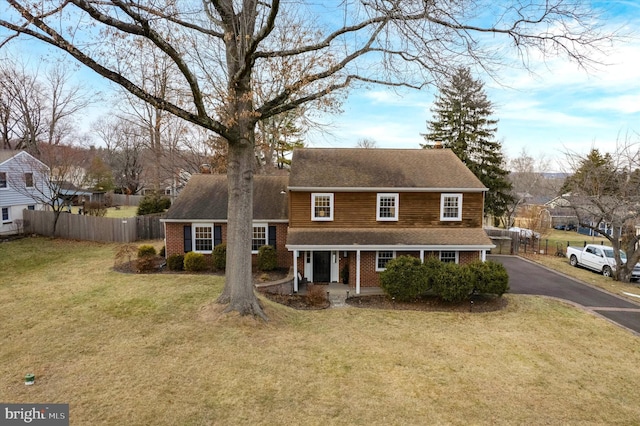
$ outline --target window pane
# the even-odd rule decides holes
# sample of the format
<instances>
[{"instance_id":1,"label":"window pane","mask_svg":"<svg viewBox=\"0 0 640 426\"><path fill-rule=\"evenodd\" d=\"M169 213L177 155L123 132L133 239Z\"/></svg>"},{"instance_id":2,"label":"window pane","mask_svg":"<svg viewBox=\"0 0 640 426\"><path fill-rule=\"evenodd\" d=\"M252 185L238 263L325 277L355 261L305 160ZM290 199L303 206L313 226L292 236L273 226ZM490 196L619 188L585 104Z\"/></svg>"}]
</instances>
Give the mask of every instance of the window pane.
<instances>
[{"instance_id":1,"label":"window pane","mask_svg":"<svg viewBox=\"0 0 640 426\"><path fill-rule=\"evenodd\" d=\"M440 259L442 262L449 263L451 262L454 263L456 262L456 252L454 251L441 251L440 254Z\"/></svg>"},{"instance_id":2,"label":"window pane","mask_svg":"<svg viewBox=\"0 0 640 426\"><path fill-rule=\"evenodd\" d=\"M26 187L32 187L34 186L33 181L33 173L25 173L25 183Z\"/></svg>"},{"instance_id":3,"label":"window pane","mask_svg":"<svg viewBox=\"0 0 640 426\"><path fill-rule=\"evenodd\" d=\"M458 201L459 201L458 197L444 197L443 202L443 218L458 218Z\"/></svg>"},{"instance_id":4,"label":"window pane","mask_svg":"<svg viewBox=\"0 0 640 426\"><path fill-rule=\"evenodd\" d=\"M253 228L252 247L252 251L257 251L261 246L266 245L266 226L255 226Z\"/></svg>"},{"instance_id":5,"label":"window pane","mask_svg":"<svg viewBox=\"0 0 640 426\"><path fill-rule=\"evenodd\" d=\"M2 208L2 221L8 221L9 219L9 209L5 207L6 208Z\"/></svg>"},{"instance_id":6,"label":"window pane","mask_svg":"<svg viewBox=\"0 0 640 426\"><path fill-rule=\"evenodd\" d=\"M7 186L7 179L6 172L0 172L0 188L6 188Z\"/></svg>"},{"instance_id":7,"label":"window pane","mask_svg":"<svg viewBox=\"0 0 640 426\"><path fill-rule=\"evenodd\" d=\"M195 227L195 251L212 251L212 227Z\"/></svg>"},{"instance_id":8,"label":"window pane","mask_svg":"<svg viewBox=\"0 0 640 426\"><path fill-rule=\"evenodd\" d=\"M393 251L379 251L377 254L377 269L384 269L386 268L386 264L392 259L393 259Z\"/></svg>"},{"instance_id":9,"label":"window pane","mask_svg":"<svg viewBox=\"0 0 640 426\"><path fill-rule=\"evenodd\" d=\"M395 204L395 197L391 196L380 197L380 205L379 218L396 218L395 211L396 213Z\"/></svg>"},{"instance_id":10,"label":"window pane","mask_svg":"<svg viewBox=\"0 0 640 426\"><path fill-rule=\"evenodd\" d=\"M331 201L329 196L324 195L322 196L316 196L314 202L314 217L318 218L319 217L327 217L327 218L331 216L330 211L331 213Z\"/></svg>"}]
</instances>

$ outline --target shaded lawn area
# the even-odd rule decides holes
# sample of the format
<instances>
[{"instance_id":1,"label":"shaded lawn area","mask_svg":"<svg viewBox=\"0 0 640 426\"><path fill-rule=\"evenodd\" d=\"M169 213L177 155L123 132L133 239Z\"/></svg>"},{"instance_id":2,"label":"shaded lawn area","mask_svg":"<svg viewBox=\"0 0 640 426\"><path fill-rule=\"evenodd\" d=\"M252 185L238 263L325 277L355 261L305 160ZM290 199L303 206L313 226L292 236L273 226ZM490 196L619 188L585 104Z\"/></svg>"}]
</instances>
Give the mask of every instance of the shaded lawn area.
<instances>
[{"instance_id":1,"label":"shaded lawn area","mask_svg":"<svg viewBox=\"0 0 640 426\"><path fill-rule=\"evenodd\" d=\"M542 298L510 295L506 310L488 313L454 313L340 308L317 311L297 311L263 299L270 323L219 314L219 308L210 304L222 290L222 278L209 275L131 275L111 271L116 245L31 238L0 244L0 399L4 402L69 403L71 424L193 425L214 424L326 424L383 425L428 424L488 424L637 423L640 416L636 390L640 387L640 340L636 336L574 307ZM36 384L24 386L24 375L35 373Z\"/></svg>"}]
</instances>

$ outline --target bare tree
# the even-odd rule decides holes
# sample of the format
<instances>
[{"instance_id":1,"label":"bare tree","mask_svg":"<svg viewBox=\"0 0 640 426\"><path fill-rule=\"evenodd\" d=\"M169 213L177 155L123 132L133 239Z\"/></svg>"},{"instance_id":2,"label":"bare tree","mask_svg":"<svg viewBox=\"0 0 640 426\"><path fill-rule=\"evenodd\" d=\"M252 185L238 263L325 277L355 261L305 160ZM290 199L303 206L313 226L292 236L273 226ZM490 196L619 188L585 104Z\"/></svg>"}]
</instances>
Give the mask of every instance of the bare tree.
<instances>
[{"instance_id":1,"label":"bare tree","mask_svg":"<svg viewBox=\"0 0 640 426\"><path fill-rule=\"evenodd\" d=\"M529 200L537 198L544 194L555 194L556 192L548 184L543 174L548 170L548 162L543 156L537 159L533 157L523 148L518 157L511 159L508 166L510 173L508 177L512 185L511 198L512 202L508 203L507 208L505 213L504 224L507 228L513 225L515 216L519 208Z\"/></svg>"},{"instance_id":2,"label":"bare tree","mask_svg":"<svg viewBox=\"0 0 640 426\"><path fill-rule=\"evenodd\" d=\"M505 56L497 56L493 39L484 45L483 35L490 34L509 42L526 64L531 53L566 55L583 66L589 65L591 51L612 38L599 32L596 13L587 9L587 2L556 0L513 2L382 1L322 3L243 0L204 0L201 4L168 1L140 2L74 0L29 2L6 0L14 12L0 17L0 25L11 32L0 47L15 36L26 35L62 49L82 63L154 106L218 134L228 142L229 209L226 282L218 302L228 304L227 310L266 318L253 291L250 262L252 196L252 177L255 164L255 123L311 103L319 104L331 94L341 93L360 84L378 84L419 88L436 80L458 66L472 64L494 71L506 61ZM187 107L149 92L131 75L121 72L122 60L132 53L133 43L146 44L171 60L180 71L182 94L190 102ZM263 70L276 60L300 57L300 64L308 63L298 77L264 99L256 98L255 89ZM277 37L277 29L293 20L311 36L301 43ZM474 17L480 13L495 20L482 27Z\"/></svg>"},{"instance_id":3,"label":"bare tree","mask_svg":"<svg viewBox=\"0 0 640 426\"><path fill-rule=\"evenodd\" d=\"M563 198L575 213L580 226L589 229L608 240L613 249L617 267L613 275L613 279L629 282L633 268L640 259L640 235L637 230L640 225L640 143L632 143L628 139L623 142L617 142L614 152L602 154L597 149L593 149L586 155L579 155L575 153L566 153L567 160L575 172L566 179L563 189ZM626 251L627 260L622 259L619 250Z\"/></svg>"},{"instance_id":4,"label":"bare tree","mask_svg":"<svg viewBox=\"0 0 640 426\"><path fill-rule=\"evenodd\" d=\"M377 143L375 139L369 138L363 138L359 139L356 145L359 148L363 148L370 149L377 148Z\"/></svg>"}]
</instances>

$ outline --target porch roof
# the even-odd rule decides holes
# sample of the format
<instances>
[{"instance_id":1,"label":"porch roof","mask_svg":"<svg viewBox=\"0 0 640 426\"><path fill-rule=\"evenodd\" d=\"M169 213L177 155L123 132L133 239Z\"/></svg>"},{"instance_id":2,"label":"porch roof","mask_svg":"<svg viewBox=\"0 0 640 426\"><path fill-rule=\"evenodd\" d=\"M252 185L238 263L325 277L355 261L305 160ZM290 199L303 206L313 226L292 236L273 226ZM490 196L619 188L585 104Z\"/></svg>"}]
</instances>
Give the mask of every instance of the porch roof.
<instances>
[{"instance_id":1,"label":"porch roof","mask_svg":"<svg viewBox=\"0 0 640 426\"><path fill-rule=\"evenodd\" d=\"M467 249L474 250L489 249L495 246L482 228L392 228L388 229L352 228L348 229L340 228L289 228L287 239L287 249L315 249L352 250L357 249L386 250L444 249L442 250Z\"/></svg>"}]
</instances>

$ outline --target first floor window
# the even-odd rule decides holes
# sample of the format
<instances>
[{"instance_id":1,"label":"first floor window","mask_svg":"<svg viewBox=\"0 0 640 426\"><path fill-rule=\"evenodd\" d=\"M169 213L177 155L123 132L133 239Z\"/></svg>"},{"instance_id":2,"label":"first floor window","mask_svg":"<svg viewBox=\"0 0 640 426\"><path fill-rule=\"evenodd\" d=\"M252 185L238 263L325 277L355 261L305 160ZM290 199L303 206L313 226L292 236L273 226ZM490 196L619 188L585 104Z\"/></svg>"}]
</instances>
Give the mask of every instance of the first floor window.
<instances>
[{"instance_id":1,"label":"first floor window","mask_svg":"<svg viewBox=\"0 0 640 426\"><path fill-rule=\"evenodd\" d=\"M440 254L440 259L442 262L449 263L457 263L457 252L455 251L441 251Z\"/></svg>"},{"instance_id":2,"label":"first floor window","mask_svg":"<svg viewBox=\"0 0 640 426\"><path fill-rule=\"evenodd\" d=\"M7 207L3 207L1 210L2 222L8 222L10 221L9 212L9 208Z\"/></svg>"},{"instance_id":3,"label":"first floor window","mask_svg":"<svg viewBox=\"0 0 640 426\"><path fill-rule=\"evenodd\" d=\"M261 246L267 245L267 225L253 225L252 244L252 251L257 252Z\"/></svg>"},{"instance_id":4,"label":"first floor window","mask_svg":"<svg viewBox=\"0 0 640 426\"><path fill-rule=\"evenodd\" d=\"M36 206L34 205L28 205L27 208L30 211L34 211Z\"/></svg>"},{"instance_id":5,"label":"first floor window","mask_svg":"<svg viewBox=\"0 0 640 426\"><path fill-rule=\"evenodd\" d=\"M7 176L6 172L0 172L0 188L7 188Z\"/></svg>"},{"instance_id":6,"label":"first floor window","mask_svg":"<svg viewBox=\"0 0 640 426\"><path fill-rule=\"evenodd\" d=\"M395 253L392 251L378 251L376 255L376 270L382 270L386 269L386 266L389 261L395 257Z\"/></svg>"},{"instance_id":7,"label":"first floor window","mask_svg":"<svg viewBox=\"0 0 640 426\"><path fill-rule=\"evenodd\" d=\"M208 252L212 251L213 243L212 226L195 226L194 231L194 243L196 252Z\"/></svg>"}]
</instances>

